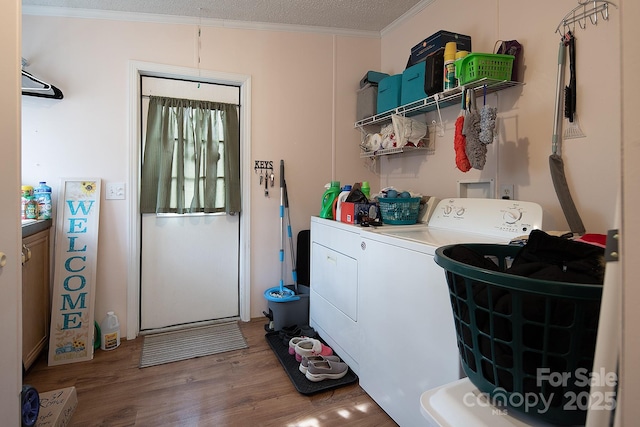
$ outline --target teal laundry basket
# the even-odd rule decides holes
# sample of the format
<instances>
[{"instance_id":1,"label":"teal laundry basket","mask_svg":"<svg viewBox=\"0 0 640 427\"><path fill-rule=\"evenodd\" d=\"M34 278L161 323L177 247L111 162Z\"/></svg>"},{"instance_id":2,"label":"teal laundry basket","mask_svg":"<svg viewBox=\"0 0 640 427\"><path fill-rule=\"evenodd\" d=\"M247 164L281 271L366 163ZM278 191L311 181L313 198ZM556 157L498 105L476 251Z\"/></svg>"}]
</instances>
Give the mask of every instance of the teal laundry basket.
<instances>
[{"instance_id":1,"label":"teal laundry basket","mask_svg":"<svg viewBox=\"0 0 640 427\"><path fill-rule=\"evenodd\" d=\"M533 279L505 272L521 247L510 245L482 244L462 244L467 248L495 262L499 267L498 271L472 266L450 258L455 244L437 248L434 261L445 270L453 312L459 352L464 370L471 382L482 392L490 396L490 401L526 413L530 416L558 425L584 424L586 418L589 389L587 378L592 370L602 289L602 285L568 283Z\"/></svg>"}]
</instances>

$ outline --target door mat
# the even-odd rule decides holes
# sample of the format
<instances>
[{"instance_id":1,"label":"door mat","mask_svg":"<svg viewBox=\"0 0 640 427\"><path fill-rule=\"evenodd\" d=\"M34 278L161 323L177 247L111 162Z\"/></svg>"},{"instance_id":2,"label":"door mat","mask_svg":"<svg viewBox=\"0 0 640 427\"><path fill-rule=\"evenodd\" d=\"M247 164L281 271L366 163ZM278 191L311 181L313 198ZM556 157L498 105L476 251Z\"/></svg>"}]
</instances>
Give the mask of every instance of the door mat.
<instances>
[{"instance_id":1,"label":"door mat","mask_svg":"<svg viewBox=\"0 0 640 427\"><path fill-rule=\"evenodd\" d=\"M145 336L139 366L142 368L209 355L216 354L248 347L244 337L239 328L238 321L198 327L177 331L159 333Z\"/></svg>"},{"instance_id":2,"label":"door mat","mask_svg":"<svg viewBox=\"0 0 640 427\"><path fill-rule=\"evenodd\" d=\"M318 382L309 381L303 373L299 371L299 362L296 361L295 356L288 353L288 344L284 344L277 331L268 333L264 336L298 392L305 395L309 395L337 388L354 383L358 380L357 376L350 368L345 376L339 379L329 379Z\"/></svg>"}]
</instances>

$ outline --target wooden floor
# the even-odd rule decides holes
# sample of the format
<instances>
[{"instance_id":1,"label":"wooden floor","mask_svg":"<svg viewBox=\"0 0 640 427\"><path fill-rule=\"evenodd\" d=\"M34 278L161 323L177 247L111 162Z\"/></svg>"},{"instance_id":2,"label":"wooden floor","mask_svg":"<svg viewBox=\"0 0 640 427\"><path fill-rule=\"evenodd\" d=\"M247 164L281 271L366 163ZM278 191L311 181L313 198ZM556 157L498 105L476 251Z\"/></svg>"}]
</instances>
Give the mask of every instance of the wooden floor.
<instances>
[{"instance_id":1,"label":"wooden floor","mask_svg":"<svg viewBox=\"0 0 640 427\"><path fill-rule=\"evenodd\" d=\"M78 406L71 420L71 426L296 426L312 427L343 426L396 426L393 420L356 384L309 396L299 394L266 341L264 327L265 319L255 319L250 322L239 322L248 345L246 349L140 369L139 364L143 338L122 342L121 346L111 351L96 350L93 360L51 367L47 366L46 355L42 355L26 374L23 383L33 385L40 393L75 385L78 398Z\"/></svg>"}]
</instances>

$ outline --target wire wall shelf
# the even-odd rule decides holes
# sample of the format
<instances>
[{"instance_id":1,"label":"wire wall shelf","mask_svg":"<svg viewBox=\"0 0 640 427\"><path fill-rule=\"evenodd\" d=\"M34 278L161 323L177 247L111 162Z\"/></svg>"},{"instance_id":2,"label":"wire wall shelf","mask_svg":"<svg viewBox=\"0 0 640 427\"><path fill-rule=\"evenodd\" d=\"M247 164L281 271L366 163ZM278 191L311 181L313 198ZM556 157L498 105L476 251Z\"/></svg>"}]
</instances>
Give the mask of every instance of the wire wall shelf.
<instances>
[{"instance_id":1,"label":"wire wall shelf","mask_svg":"<svg viewBox=\"0 0 640 427\"><path fill-rule=\"evenodd\" d=\"M450 90L436 94L414 102L397 107L397 108L368 117L356 122L354 127L361 129L366 126L380 124L391 120L391 116L395 114L403 116L411 116L428 112L460 103L465 89L473 89L477 92L483 93L485 85L486 87L486 94L491 93L511 87L523 85L523 83L505 80L495 80L484 78Z\"/></svg>"},{"instance_id":2,"label":"wire wall shelf","mask_svg":"<svg viewBox=\"0 0 640 427\"><path fill-rule=\"evenodd\" d=\"M406 145L403 147L397 147L391 148L381 149L374 151L361 151L360 158L372 158L385 155L394 154L404 153L408 152L419 151L433 152L434 150L429 147L418 147Z\"/></svg>"},{"instance_id":3,"label":"wire wall shelf","mask_svg":"<svg viewBox=\"0 0 640 427\"><path fill-rule=\"evenodd\" d=\"M444 92L438 93L415 102L403 105L391 110L365 118L355 123L355 128L360 129L364 138L369 132L367 127L377 125L379 126L391 121L393 114L408 117L425 113L454 105L460 105L464 91L470 89L481 94L496 92L511 87L524 85L524 83L506 80L497 80L484 78ZM425 151L432 154L435 151L433 143L428 146L420 147L405 145L404 147L384 148L373 151L361 150L360 158L375 158L380 156L418 151ZM442 120L440 117L440 125L434 120L433 122L440 131L438 135L443 137L444 131Z\"/></svg>"}]
</instances>

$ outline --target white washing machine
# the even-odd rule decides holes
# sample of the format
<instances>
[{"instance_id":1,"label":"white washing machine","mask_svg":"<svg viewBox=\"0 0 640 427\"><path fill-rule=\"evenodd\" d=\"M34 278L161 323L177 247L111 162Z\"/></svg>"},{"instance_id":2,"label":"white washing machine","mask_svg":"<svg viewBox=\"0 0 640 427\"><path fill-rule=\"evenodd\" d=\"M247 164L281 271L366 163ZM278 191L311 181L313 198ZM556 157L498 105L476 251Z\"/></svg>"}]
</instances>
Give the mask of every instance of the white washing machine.
<instances>
[{"instance_id":1,"label":"white washing machine","mask_svg":"<svg viewBox=\"0 0 640 427\"><path fill-rule=\"evenodd\" d=\"M497 199L448 198L439 201L425 225L399 226L386 225L360 234L373 262L363 266L363 274L369 274L371 286L361 308L361 319L369 326L363 330L363 343L368 352L362 352L360 360L360 384L399 425L468 426L484 425L499 426L490 415L488 424L472 415L447 422L448 415L462 413L457 394L460 390L445 388L454 385L465 387L463 394L474 388L468 379L462 379L451 306L444 271L432 260L436 249L445 245L461 243L486 243L505 244L542 226L542 208L536 203ZM406 281L396 269L388 272L378 266L392 250L396 259L401 258L397 265L407 269L419 262L421 266L427 264L422 274L428 279ZM393 363L381 369L379 359L396 361L406 341L411 339L411 350L406 363ZM432 390L441 390L433 400L428 392ZM503 423L510 419L503 412L499 418ZM535 424L503 424L510 426L536 425ZM385 308L382 316L380 306Z\"/></svg>"},{"instance_id":2,"label":"white washing machine","mask_svg":"<svg viewBox=\"0 0 640 427\"><path fill-rule=\"evenodd\" d=\"M474 386L467 377L454 382L425 392L421 395L420 401L421 411L429 426L437 427L552 427L552 425L518 412L494 406L492 402Z\"/></svg>"}]
</instances>

